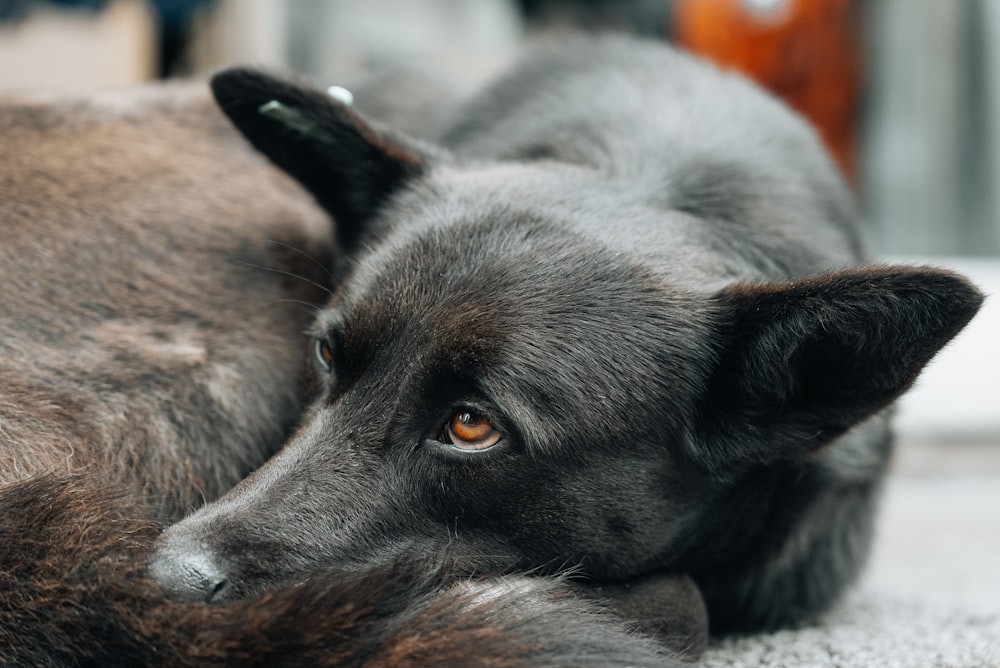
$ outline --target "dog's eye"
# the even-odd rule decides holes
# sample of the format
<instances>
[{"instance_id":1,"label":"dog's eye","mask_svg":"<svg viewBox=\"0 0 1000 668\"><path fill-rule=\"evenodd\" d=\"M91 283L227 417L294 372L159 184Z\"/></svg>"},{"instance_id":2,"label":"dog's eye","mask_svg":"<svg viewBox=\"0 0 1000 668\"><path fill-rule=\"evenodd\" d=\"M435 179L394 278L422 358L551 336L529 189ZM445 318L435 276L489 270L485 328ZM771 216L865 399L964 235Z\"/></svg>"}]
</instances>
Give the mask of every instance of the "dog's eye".
<instances>
[{"instance_id":1,"label":"dog's eye","mask_svg":"<svg viewBox=\"0 0 1000 668\"><path fill-rule=\"evenodd\" d=\"M484 450L497 444L501 439L501 435L485 417L467 409L461 409L452 414L445 428L445 434L449 442L458 449L473 451Z\"/></svg>"},{"instance_id":2,"label":"dog's eye","mask_svg":"<svg viewBox=\"0 0 1000 668\"><path fill-rule=\"evenodd\" d=\"M328 371L332 370L334 358L333 352L328 341L324 339L320 339L316 341L315 353L318 360L324 368Z\"/></svg>"}]
</instances>

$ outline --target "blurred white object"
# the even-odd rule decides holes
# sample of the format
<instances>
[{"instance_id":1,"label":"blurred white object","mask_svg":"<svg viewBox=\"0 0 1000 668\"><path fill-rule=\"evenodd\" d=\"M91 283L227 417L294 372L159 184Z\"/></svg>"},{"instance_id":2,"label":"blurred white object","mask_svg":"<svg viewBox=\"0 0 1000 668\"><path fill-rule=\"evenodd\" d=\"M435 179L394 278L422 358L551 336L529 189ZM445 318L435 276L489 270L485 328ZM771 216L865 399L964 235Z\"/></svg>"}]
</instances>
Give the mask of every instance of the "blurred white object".
<instances>
[{"instance_id":1,"label":"blurred white object","mask_svg":"<svg viewBox=\"0 0 1000 668\"><path fill-rule=\"evenodd\" d=\"M935 265L952 269L969 277L987 296L983 307L967 328L942 350L921 374L913 388L901 398L896 424L901 440L939 440L983 442L1000 437L1000 260L957 258L905 258L906 263Z\"/></svg>"},{"instance_id":2,"label":"blurred white object","mask_svg":"<svg viewBox=\"0 0 1000 668\"><path fill-rule=\"evenodd\" d=\"M308 38L312 52L292 51L292 66L297 70L328 80L338 80L373 66L437 57L461 59L471 67L481 60L489 60L512 49L522 35L522 23L514 4L505 0L347 0L300 0L290 8L290 45L300 45Z\"/></svg>"},{"instance_id":3,"label":"blurred white object","mask_svg":"<svg viewBox=\"0 0 1000 668\"><path fill-rule=\"evenodd\" d=\"M157 42L154 18L146 3L141 0L115 0L100 12L60 9L50 6L41 6L30 13L24 20L0 25L0 91L26 91L44 89L75 90L81 91L129 85L149 80L156 75Z\"/></svg>"},{"instance_id":4,"label":"blurred white object","mask_svg":"<svg viewBox=\"0 0 1000 668\"><path fill-rule=\"evenodd\" d=\"M352 106L354 99L353 93L348 89L338 85L332 85L327 88L327 94L339 102L347 106Z\"/></svg>"},{"instance_id":5,"label":"blurred white object","mask_svg":"<svg viewBox=\"0 0 1000 668\"><path fill-rule=\"evenodd\" d=\"M463 67L478 69L507 54L519 41L523 33L522 20L514 4L505 0L298 0L220 0L214 10L201 17L195 30L189 55L192 72L205 72L235 63L263 64L304 74L319 82L350 80L373 67L392 63L437 60L458 60Z\"/></svg>"}]
</instances>

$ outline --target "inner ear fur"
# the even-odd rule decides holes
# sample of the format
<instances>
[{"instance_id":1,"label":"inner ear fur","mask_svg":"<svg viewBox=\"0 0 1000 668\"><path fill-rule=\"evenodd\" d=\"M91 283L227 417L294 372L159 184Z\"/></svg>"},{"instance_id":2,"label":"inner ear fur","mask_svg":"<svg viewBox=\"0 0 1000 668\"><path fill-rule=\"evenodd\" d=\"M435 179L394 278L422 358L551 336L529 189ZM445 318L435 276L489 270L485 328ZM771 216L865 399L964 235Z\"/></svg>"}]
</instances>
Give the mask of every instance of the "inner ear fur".
<instances>
[{"instance_id":1,"label":"inner ear fur","mask_svg":"<svg viewBox=\"0 0 1000 668\"><path fill-rule=\"evenodd\" d=\"M827 273L811 278L787 282L733 285L713 296L720 317L717 364L709 382L701 412L697 458L710 466L726 468L738 463L763 462L807 454L888 405L912 384L923 366L970 321L982 303L983 295L963 277L942 269L878 266Z\"/></svg>"},{"instance_id":2,"label":"inner ear fur","mask_svg":"<svg viewBox=\"0 0 1000 668\"><path fill-rule=\"evenodd\" d=\"M337 235L342 247L349 250L361 235L365 224L385 200L408 180L422 172L425 166L422 156L398 140L379 132L350 108L321 91L253 69L233 68L217 73L211 80L211 89L220 108L253 145L279 167L301 183L333 217L337 225ZM262 112L261 106L277 102L290 122Z\"/></svg>"}]
</instances>

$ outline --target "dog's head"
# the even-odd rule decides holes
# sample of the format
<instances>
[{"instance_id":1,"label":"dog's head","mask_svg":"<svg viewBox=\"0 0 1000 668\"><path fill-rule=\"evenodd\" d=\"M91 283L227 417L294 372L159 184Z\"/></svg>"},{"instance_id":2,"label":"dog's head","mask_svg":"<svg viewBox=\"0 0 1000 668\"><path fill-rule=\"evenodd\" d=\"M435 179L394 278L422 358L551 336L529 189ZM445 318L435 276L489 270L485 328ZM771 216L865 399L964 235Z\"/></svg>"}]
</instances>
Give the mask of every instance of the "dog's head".
<instances>
[{"instance_id":1,"label":"dog's head","mask_svg":"<svg viewBox=\"0 0 1000 668\"><path fill-rule=\"evenodd\" d=\"M802 459L886 406L912 383L920 367L974 315L981 296L961 278L936 270L885 267L842 271L802 280L699 290L689 279L651 270L623 243L589 233L622 212L588 169L556 164L462 164L441 153L378 129L327 96L245 69L218 75L212 85L222 109L255 146L301 182L333 216L348 263L339 290L314 323L311 355L320 390L297 433L275 458L228 494L165 532L152 570L167 586L204 598L238 596L270 582L299 578L325 563L360 564L397 558L409 550L440 553L468 574L512 569L546 571L572 567L598 581L618 580L680 563L712 503L749 468Z\"/></svg>"}]
</instances>

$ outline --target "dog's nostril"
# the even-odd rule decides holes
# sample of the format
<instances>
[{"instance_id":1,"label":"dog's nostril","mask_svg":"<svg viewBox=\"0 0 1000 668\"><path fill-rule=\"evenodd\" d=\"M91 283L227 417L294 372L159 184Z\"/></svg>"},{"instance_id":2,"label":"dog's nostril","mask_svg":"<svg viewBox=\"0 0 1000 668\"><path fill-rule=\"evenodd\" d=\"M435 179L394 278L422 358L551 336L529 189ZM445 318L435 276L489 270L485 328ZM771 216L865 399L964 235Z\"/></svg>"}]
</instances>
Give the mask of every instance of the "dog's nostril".
<instances>
[{"instance_id":1,"label":"dog's nostril","mask_svg":"<svg viewBox=\"0 0 1000 668\"><path fill-rule=\"evenodd\" d=\"M211 555L203 552L191 552L165 549L158 552L150 564L149 569L151 576L170 592L187 598L191 598L208 602L218 598L226 587L227 581L226 575Z\"/></svg>"},{"instance_id":2,"label":"dog's nostril","mask_svg":"<svg viewBox=\"0 0 1000 668\"><path fill-rule=\"evenodd\" d=\"M211 601L219 597L222 591L226 586L228 580L222 579L216 583L211 592L208 598L208 601Z\"/></svg>"}]
</instances>

